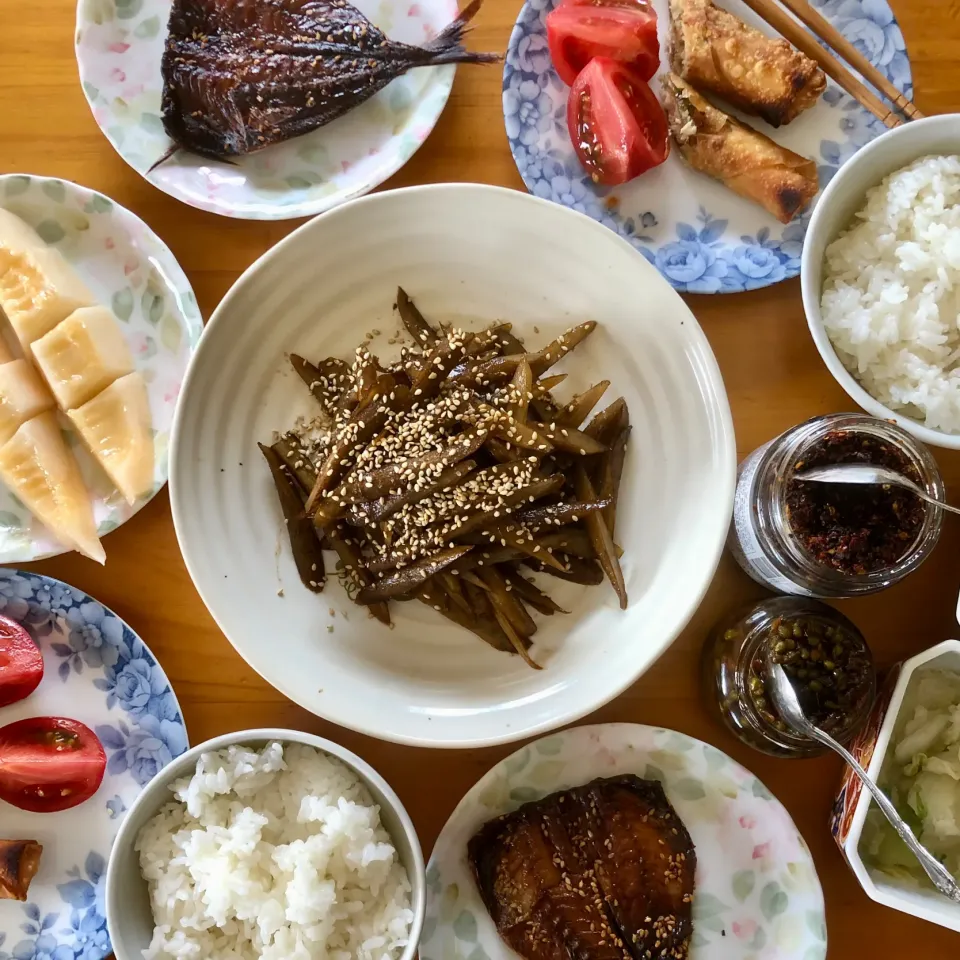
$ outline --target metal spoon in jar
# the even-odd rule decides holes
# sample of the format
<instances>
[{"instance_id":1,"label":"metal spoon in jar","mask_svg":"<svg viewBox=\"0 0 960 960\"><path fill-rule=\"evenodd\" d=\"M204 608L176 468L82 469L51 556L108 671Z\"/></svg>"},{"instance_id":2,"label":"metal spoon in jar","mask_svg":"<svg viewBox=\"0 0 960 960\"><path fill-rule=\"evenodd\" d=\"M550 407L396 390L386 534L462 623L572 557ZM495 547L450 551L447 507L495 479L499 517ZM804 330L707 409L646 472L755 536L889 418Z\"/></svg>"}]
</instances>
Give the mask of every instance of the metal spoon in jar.
<instances>
[{"instance_id":1,"label":"metal spoon in jar","mask_svg":"<svg viewBox=\"0 0 960 960\"><path fill-rule=\"evenodd\" d=\"M960 886L942 864L921 844L887 797L853 756L834 739L807 719L800 704L793 686L782 665L768 662L766 671L769 683L768 690L779 714L793 729L823 744L836 752L848 763L871 794L891 825L917 858L924 870L939 892L955 902L960 902Z\"/></svg>"},{"instance_id":2,"label":"metal spoon in jar","mask_svg":"<svg viewBox=\"0 0 960 960\"><path fill-rule=\"evenodd\" d=\"M792 478L798 481L866 485L892 485L908 490L923 500L952 513L960 514L960 507L953 506L936 499L915 483L893 469L863 464L838 464L807 469L795 473Z\"/></svg>"}]
</instances>

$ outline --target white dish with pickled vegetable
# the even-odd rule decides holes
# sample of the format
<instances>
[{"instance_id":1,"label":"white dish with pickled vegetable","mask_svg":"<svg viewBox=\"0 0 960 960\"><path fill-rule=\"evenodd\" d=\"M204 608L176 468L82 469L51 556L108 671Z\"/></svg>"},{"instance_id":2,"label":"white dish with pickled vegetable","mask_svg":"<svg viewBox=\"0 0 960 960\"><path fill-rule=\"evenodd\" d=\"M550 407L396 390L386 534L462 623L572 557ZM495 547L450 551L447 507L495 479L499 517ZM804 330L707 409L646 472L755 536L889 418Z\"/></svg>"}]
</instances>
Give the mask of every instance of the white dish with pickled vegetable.
<instances>
[{"instance_id":1,"label":"white dish with pickled vegetable","mask_svg":"<svg viewBox=\"0 0 960 960\"><path fill-rule=\"evenodd\" d=\"M960 880L960 640L947 640L905 661L890 675L886 692L878 698L871 724L850 748L888 796L923 845ZM936 891L905 844L898 838L864 789L854 788L851 775L846 776L834 810L833 832L841 850L864 890L875 901L960 932L960 906Z\"/></svg>"},{"instance_id":2,"label":"white dish with pickled vegetable","mask_svg":"<svg viewBox=\"0 0 960 960\"><path fill-rule=\"evenodd\" d=\"M250 268L217 309L186 382L187 395L178 412L172 447L172 505L177 532L189 571L204 600L233 645L264 678L308 710L373 736L421 745L462 746L511 741L574 720L619 694L665 650L690 618L715 571L731 510L735 455L730 413L715 359L695 319L676 294L634 250L584 216L515 192L470 184L411 188L358 201L304 225ZM350 363L359 344L380 358L382 376L412 342L394 306L401 285L436 332L449 324L469 340L495 323L508 323L531 360L564 331L595 320L597 328L557 364L535 372L538 385L548 379L558 408L599 380L611 381L596 411L624 398L632 431L625 452L614 535L627 607L607 582L591 586L523 571L564 613L528 611L536 627L529 656L541 669L472 635L443 604L389 599L390 629L371 617L338 582L335 554L327 552L325 588L310 587L310 566L297 568L270 469L256 446L317 420L319 405L291 363L291 354L321 365L331 357ZM552 495L574 502L597 501L597 489L577 485L577 452L566 451L568 477ZM556 443L563 424L544 424ZM478 562L474 579L487 580Z\"/></svg>"}]
</instances>

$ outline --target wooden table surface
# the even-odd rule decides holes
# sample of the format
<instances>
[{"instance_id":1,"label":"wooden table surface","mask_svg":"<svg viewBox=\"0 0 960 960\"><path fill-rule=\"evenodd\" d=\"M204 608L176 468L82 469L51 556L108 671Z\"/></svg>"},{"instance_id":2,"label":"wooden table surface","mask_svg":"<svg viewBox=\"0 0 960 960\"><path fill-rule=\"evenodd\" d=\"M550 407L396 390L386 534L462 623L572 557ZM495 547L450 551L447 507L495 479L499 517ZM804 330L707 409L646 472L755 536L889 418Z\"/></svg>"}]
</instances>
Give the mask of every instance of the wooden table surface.
<instances>
[{"instance_id":1,"label":"wooden table surface","mask_svg":"<svg viewBox=\"0 0 960 960\"><path fill-rule=\"evenodd\" d=\"M190 582L177 545L165 491L133 520L105 540L110 561L104 569L73 554L32 565L35 569L67 581L109 605L138 631L164 665L182 705L193 744L233 729L283 725L333 737L366 758L394 786L416 822L426 855L450 812L467 789L513 746L445 753L386 744L335 727L300 709L266 684L237 655L211 619ZM169 245L188 274L206 318L243 269L298 224L233 221L195 210L157 191L126 166L98 130L80 91L73 51L75 0L39 0L18 4L4 0L0 40L0 171L63 177L102 191L144 218ZM725 556L705 602L679 640L638 683L588 720L648 723L671 727L715 744L756 773L789 809L813 852L826 897L830 959L957 956L958 934L872 903L859 887L828 833L827 820L841 767L834 757L808 761L771 760L740 745L711 719L700 696L696 663L709 627L732 606L763 593ZM797 279L755 293L688 299L714 348L729 392L741 455L807 417L853 406L823 367L806 330ZM437 181L479 181L524 189L508 150L502 122L499 68L459 70L449 105L429 140L387 187ZM960 632L955 616L960 577L960 524L948 519L939 546L923 568L903 583L875 597L845 602L842 608L864 632L880 665L889 664ZM960 109L960 0L894 0L913 66L917 106L927 114ZM476 49L504 50L520 0L486 0L471 43ZM960 454L940 451L936 455L955 500L960 494Z\"/></svg>"}]
</instances>

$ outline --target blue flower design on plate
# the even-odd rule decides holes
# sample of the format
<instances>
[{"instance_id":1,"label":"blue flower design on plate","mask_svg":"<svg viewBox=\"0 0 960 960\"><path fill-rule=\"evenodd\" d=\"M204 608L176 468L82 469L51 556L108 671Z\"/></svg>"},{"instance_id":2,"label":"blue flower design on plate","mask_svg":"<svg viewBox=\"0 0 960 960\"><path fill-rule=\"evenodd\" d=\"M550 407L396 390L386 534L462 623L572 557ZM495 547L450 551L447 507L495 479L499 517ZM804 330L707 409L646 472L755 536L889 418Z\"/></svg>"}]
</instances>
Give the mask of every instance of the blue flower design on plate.
<instances>
[{"instance_id":1,"label":"blue flower design on plate","mask_svg":"<svg viewBox=\"0 0 960 960\"><path fill-rule=\"evenodd\" d=\"M44 880L34 880L27 904L0 901L0 960L101 960L112 952L103 907L106 860L120 821L144 785L167 763L187 749L187 737L182 715L167 677L146 645L115 613L82 592L51 578L0 568L0 610L24 623L42 651L48 671L30 702L30 713L74 716L93 728L107 752L108 763L103 785L97 795L76 810L83 817L44 851ZM45 816L15 811L4 814L14 835L32 836L31 819Z\"/></svg>"},{"instance_id":2,"label":"blue flower design on plate","mask_svg":"<svg viewBox=\"0 0 960 960\"><path fill-rule=\"evenodd\" d=\"M681 159L671 158L662 167L614 191L594 184L578 163L567 133L565 111L568 90L551 66L546 37L546 17L558 0L527 0L520 12L510 38L503 74L503 106L506 134L520 174L530 193L579 211L604 224L640 251L678 291L692 293L730 293L760 288L797 275L809 211L785 226L757 206L683 166ZM856 151L882 133L883 125L831 82L819 103L792 126L775 132L756 120L756 125L774 139L815 160L821 189ZM902 33L886 0L813 0L814 7L847 37L907 96L912 96L911 72ZM731 0L731 9L749 21L752 15L739 0ZM653 0L659 18L668 18L667 0ZM801 143L794 130L804 131Z\"/></svg>"}]
</instances>

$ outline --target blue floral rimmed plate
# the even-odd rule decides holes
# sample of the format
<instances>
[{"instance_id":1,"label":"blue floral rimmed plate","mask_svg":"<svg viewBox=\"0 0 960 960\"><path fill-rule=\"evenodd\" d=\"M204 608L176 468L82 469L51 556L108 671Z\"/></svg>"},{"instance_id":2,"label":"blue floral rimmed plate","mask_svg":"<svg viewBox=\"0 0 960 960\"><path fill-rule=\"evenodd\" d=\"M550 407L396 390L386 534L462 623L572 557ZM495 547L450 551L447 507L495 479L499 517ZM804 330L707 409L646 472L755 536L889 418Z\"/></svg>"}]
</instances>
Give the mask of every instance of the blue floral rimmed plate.
<instances>
[{"instance_id":1,"label":"blue floral rimmed plate","mask_svg":"<svg viewBox=\"0 0 960 960\"><path fill-rule=\"evenodd\" d=\"M44 654L45 675L38 689L24 701L0 709L0 725L35 716L52 715L72 717L92 728L101 740L109 762L100 790L83 805L58 813L36 815L0 802L0 836L4 839L34 839L44 845L43 855L26 903L0 899L0 960L100 960L111 953L103 903L106 863L122 816L142 789L162 767L188 748L184 718L166 675L142 640L114 613L78 589L46 576L5 569L0 570L0 611L26 626Z\"/></svg>"},{"instance_id":2,"label":"blue floral rimmed plate","mask_svg":"<svg viewBox=\"0 0 960 960\"><path fill-rule=\"evenodd\" d=\"M679 291L694 293L730 293L764 287L800 274L800 256L810 211L787 225L703 175L689 169L674 152L662 166L619 188L595 186L579 165L568 136L565 115L568 90L552 67L547 46L545 18L559 0L526 0L511 35L503 74L503 107L508 141L519 171L530 192L588 214L630 241ZM794 152L816 159L822 187L855 151L884 131L884 126L831 81L820 102L786 127L775 130L756 118L743 119ZM906 95L912 96L911 71L901 31L886 0L811 0L814 6ZM662 72L668 67L668 0L652 0L658 16ZM720 0L721 4L752 25L769 33L769 28L740 0ZM657 78L650 83L658 91Z\"/></svg>"}]
</instances>

